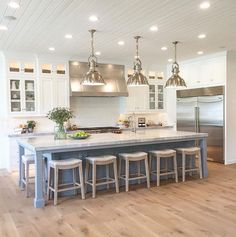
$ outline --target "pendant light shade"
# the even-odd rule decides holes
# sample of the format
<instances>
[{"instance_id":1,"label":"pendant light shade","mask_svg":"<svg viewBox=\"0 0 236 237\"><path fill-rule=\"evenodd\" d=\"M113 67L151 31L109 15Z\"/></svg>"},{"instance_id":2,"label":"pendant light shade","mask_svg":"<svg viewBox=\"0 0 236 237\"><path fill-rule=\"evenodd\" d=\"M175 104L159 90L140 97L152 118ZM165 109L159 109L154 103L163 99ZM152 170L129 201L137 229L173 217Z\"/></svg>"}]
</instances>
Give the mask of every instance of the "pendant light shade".
<instances>
[{"instance_id":1,"label":"pendant light shade","mask_svg":"<svg viewBox=\"0 0 236 237\"><path fill-rule=\"evenodd\" d=\"M89 30L89 31L91 34L91 54L88 59L88 62L89 70L84 77L84 78L81 83L82 85L93 86L99 86L104 85L106 84L102 76L99 72L97 68L98 67L97 62L97 58L94 54L94 33L97 31L93 29Z\"/></svg>"},{"instance_id":2,"label":"pendant light shade","mask_svg":"<svg viewBox=\"0 0 236 237\"><path fill-rule=\"evenodd\" d=\"M133 75L128 78L127 85L130 86L138 86L149 85L147 78L141 73L142 69L142 63L139 57L139 53L138 42L141 37L142 36L135 36L136 44L136 54L134 64L134 71Z\"/></svg>"},{"instance_id":3,"label":"pendant light shade","mask_svg":"<svg viewBox=\"0 0 236 237\"><path fill-rule=\"evenodd\" d=\"M184 79L179 76L179 71L180 73L179 66L179 65L176 60L177 54L176 50L177 44L180 42L176 41L174 42L173 42L175 49L175 59L172 65L172 74L171 76L167 81L165 85L166 88L187 87L185 82Z\"/></svg>"}]
</instances>

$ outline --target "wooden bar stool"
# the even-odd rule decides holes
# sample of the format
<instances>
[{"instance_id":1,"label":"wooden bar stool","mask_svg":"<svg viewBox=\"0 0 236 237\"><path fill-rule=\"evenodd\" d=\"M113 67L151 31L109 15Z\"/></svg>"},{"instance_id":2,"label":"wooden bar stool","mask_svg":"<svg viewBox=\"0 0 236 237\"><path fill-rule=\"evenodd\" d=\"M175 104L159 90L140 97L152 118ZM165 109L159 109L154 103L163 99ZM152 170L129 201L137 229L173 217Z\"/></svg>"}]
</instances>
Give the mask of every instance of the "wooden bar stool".
<instances>
[{"instance_id":1,"label":"wooden bar stool","mask_svg":"<svg viewBox=\"0 0 236 237\"><path fill-rule=\"evenodd\" d=\"M22 168L21 167L22 172L23 175L22 176L21 175L22 179L21 181L24 183L26 192L26 197L29 197L29 186L30 180L35 178L34 176L32 177L29 176L30 166L30 165L34 165L35 163L35 158L34 154L31 154L27 155L23 155L22 158L22 164L21 162Z\"/></svg>"},{"instance_id":2,"label":"wooden bar stool","mask_svg":"<svg viewBox=\"0 0 236 237\"><path fill-rule=\"evenodd\" d=\"M106 156L88 157L86 159L85 180L86 190L87 192L87 185L93 186L92 187L92 197L95 198L96 196L96 187L100 185L107 185L107 189L109 189L109 184L115 183L116 191L116 193L119 193L118 175L117 172L117 160L116 156L110 155L104 155ZM105 178L97 179L97 166L101 166L103 165L107 166L106 167L106 176ZM113 165L114 178L111 178L109 174L109 167L112 163ZM89 180L89 176L90 166L92 166L92 180ZM102 182L97 182L97 181L101 181Z\"/></svg>"},{"instance_id":3,"label":"wooden bar stool","mask_svg":"<svg viewBox=\"0 0 236 237\"><path fill-rule=\"evenodd\" d=\"M82 199L85 199L84 185L83 176L82 164L82 160L78 159L75 159L71 158L73 159L59 160L53 160L49 161L48 166L48 176L47 195L48 201L50 198L50 193L54 191L54 205L57 205L58 193L61 192L65 191L74 190L76 194L76 190L81 189L81 193ZM71 169L72 171L72 183L69 183L59 184L58 179L59 181L59 170L69 170ZM78 176L78 168L79 170L79 182L77 181L78 179L77 174ZM52 174L52 170L54 170L54 180Z\"/></svg>"},{"instance_id":4,"label":"wooden bar stool","mask_svg":"<svg viewBox=\"0 0 236 237\"><path fill-rule=\"evenodd\" d=\"M154 150L149 152L149 157L150 173L151 175L155 175L157 178L157 186L160 186L160 177L162 176L175 175L175 181L178 182L178 173L177 166L176 151L171 149L167 149L165 150ZM166 170L162 172L161 167L161 159L165 159L166 165ZM167 159L168 159L171 158L173 162L173 166L172 170L169 170L168 167ZM152 171L152 159L155 158L157 163L156 162L157 168L156 166L156 171Z\"/></svg>"},{"instance_id":5,"label":"wooden bar stool","mask_svg":"<svg viewBox=\"0 0 236 237\"><path fill-rule=\"evenodd\" d=\"M146 179L147 183L147 188L150 188L149 165L148 167L148 154L144 152L135 152L133 153L123 153L119 154L120 159L119 170L119 178L125 180L126 192L130 191L129 190L129 181L133 180L137 180ZM138 162L138 172L133 174L130 174L129 169L129 162ZM144 161L145 167L145 174L142 174L140 171L140 162L143 161ZM125 174L123 175L121 175L121 170L122 160L126 161L125 162Z\"/></svg>"},{"instance_id":6,"label":"wooden bar stool","mask_svg":"<svg viewBox=\"0 0 236 237\"><path fill-rule=\"evenodd\" d=\"M182 156L182 181L185 182L185 174L188 172L199 171L200 177L202 180L202 166L201 153L201 149L198 147L191 147L187 148L177 148L177 153L181 154ZM187 169L186 168L186 162L187 158L191 159L191 156L194 156L194 167L195 168L191 167ZM195 166L195 161L197 157L199 163L197 169Z\"/></svg>"}]
</instances>

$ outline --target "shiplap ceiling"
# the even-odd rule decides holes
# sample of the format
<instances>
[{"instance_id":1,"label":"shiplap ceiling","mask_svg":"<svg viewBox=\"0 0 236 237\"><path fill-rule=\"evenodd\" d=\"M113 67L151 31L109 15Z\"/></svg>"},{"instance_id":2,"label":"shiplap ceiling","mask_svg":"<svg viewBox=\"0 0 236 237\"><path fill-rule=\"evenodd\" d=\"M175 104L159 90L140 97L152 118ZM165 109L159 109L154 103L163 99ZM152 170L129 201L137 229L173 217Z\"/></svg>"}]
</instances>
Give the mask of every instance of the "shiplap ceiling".
<instances>
[{"instance_id":1,"label":"shiplap ceiling","mask_svg":"<svg viewBox=\"0 0 236 237\"><path fill-rule=\"evenodd\" d=\"M166 63L168 58L174 57L171 42L177 40L182 42L179 48L179 60L197 57L197 51L202 51L206 54L217 52L224 50L236 50L236 0L210 0L211 6L208 10L201 10L198 5L203 1L197 0L21 0L21 8L16 10L11 9L6 7L9 0L0 0L0 9L1 23L8 25L9 31L0 31L0 49L3 50L33 52L34 53L49 53L48 47L53 46L57 50L51 54L63 55L80 58L86 58L90 51L90 36L87 29L94 28L98 30L95 36L95 50L101 52L100 58L104 61L114 60L121 61L132 60L135 49L133 36L138 34L144 37L140 43L140 54L142 59L147 63ZM88 20L89 16L95 14L100 19L96 22L91 22ZM14 21L9 21L3 18L4 15L12 15L18 19ZM158 32L152 32L148 29L153 25L157 25L159 29ZM69 40L64 38L65 33L69 33L73 35L73 39ZM205 33L207 37L201 40L196 37L201 33ZM120 47L117 43L120 40L125 41L125 45ZM163 52L160 48L167 45L168 50Z\"/></svg>"}]
</instances>

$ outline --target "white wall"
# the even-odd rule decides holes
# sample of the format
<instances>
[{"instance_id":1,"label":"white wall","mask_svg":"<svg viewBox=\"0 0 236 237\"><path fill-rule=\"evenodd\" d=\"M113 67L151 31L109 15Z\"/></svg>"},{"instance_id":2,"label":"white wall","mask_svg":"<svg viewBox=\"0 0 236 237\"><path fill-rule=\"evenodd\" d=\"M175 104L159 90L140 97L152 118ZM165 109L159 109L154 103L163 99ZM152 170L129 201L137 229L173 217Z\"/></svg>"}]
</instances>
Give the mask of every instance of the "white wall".
<instances>
[{"instance_id":1,"label":"white wall","mask_svg":"<svg viewBox=\"0 0 236 237\"><path fill-rule=\"evenodd\" d=\"M226 111L225 132L226 144L225 148L226 160L225 159L226 164L236 163L236 52L228 52L227 55L227 74L226 93L226 97L225 95L226 100L225 103Z\"/></svg>"}]
</instances>

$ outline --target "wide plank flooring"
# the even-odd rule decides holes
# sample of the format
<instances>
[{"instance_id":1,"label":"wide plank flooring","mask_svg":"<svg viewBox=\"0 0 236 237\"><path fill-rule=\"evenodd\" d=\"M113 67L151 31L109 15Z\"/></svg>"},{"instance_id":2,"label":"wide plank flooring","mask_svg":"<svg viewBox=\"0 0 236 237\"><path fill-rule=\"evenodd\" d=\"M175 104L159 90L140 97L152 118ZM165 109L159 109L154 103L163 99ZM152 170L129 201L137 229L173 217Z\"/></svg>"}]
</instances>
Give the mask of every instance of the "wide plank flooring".
<instances>
[{"instance_id":1,"label":"wide plank flooring","mask_svg":"<svg viewBox=\"0 0 236 237\"><path fill-rule=\"evenodd\" d=\"M225 166L220 164L209 163L209 178L204 180L192 179L184 183L163 183L158 189L153 182L151 189L147 190L144 185L135 186L128 194L123 191L118 194L114 194L113 190L109 191L98 192L96 199L92 199L89 194L87 200L81 200L79 196L65 199L59 199L59 205L55 207L51 201L44 209L35 209L32 204L33 197L27 199L24 192L19 190L17 184L17 173L10 174L4 171L0 171L0 237L82 237L86 236L91 237L121 236L130 237L164 237L169 236L206 237L232 237L236 236L236 165Z\"/></svg>"}]
</instances>

